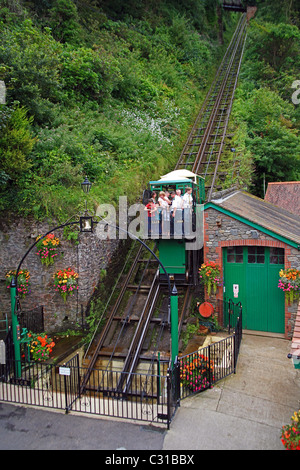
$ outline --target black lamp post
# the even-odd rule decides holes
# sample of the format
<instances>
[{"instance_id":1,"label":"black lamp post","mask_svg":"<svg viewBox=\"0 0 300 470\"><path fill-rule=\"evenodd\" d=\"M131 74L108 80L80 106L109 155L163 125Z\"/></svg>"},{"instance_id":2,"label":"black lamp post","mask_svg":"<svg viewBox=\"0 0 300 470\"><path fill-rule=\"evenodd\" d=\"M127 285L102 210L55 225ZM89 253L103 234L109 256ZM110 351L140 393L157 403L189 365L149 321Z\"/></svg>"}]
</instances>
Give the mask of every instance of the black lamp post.
<instances>
[{"instance_id":1,"label":"black lamp post","mask_svg":"<svg viewBox=\"0 0 300 470\"><path fill-rule=\"evenodd\" d=\"M89 233L93 232L93 226L94 224L93 215L90 214L87 209L87 199L85 202L85 213L81 216L80 217L80 231L85 233ZM81 187L84 193L87 195L89 194L92 184L88 179L86 176L85 179L81 184Z\"/></svg>"}]
</instances>

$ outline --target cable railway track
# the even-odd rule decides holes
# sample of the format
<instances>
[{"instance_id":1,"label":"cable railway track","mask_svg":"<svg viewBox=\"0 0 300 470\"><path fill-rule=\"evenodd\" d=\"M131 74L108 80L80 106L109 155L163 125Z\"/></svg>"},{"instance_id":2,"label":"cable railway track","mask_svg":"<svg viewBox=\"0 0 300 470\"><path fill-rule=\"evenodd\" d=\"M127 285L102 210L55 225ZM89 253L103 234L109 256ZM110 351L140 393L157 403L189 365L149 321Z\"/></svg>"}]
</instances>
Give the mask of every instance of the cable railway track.
<instances>
[{"instance_id":1,"label":"cable railway track","mask_svg":"<svg viewBox=\"0 0 300 470\"><path fill-rule=\"evenodd\" d=\"M219 169L223 149L227 132L228 124L242 59L246 36L246 16L242 15L216 75L215 79L208 93L176 165L175 169L188 169L197 174L205 178L205 188L207 196L207 202L211 199Z\"/></svg>"},{"instance_id":2,"label":"cable railway track","mask_svg":"<svg viewBox=\"0 0 300 470\"><path fill-rule=\"evenodd\" d=\"M105 393L105 374L117 361L121 370L115 389L116 396L122 396L127 394L133 374L141 360L148 364L150 374L159 351L162 360L169 361L170 353L170 320L168 316L168 292L166 286L159 283L158 264L156 260L149 258L149 252L140 244L127 273L120 280L119 291L96 345L88 350L86 356L87 369L81 384L81 391L94 390ZM246 15L242 15L216 75L176 165L175 169L188 169L204 178L208 202L210 201L220 167L221 156L224 145L232 104L242 58L246 36ZM177 287L179 296L179 315L178 334L180 334L186 312L191 300L191 285L187 282ZM94 368L101 368L105 372L98 384L91 380L91 374Z\"/></svg>"}]
</instances>

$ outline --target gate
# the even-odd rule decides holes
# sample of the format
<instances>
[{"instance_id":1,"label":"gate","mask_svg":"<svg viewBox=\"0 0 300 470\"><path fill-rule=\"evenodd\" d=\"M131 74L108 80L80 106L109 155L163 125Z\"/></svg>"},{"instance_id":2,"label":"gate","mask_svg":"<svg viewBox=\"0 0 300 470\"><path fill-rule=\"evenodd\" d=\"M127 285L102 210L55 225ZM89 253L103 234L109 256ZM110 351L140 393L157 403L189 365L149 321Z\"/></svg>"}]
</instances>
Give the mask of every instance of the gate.
<instances>
[{"instance_id":1,"label":"gate","mask_svg":"<svg viewBox=\"0 0 300 470\"><path fill-rule=\"evenodd\" d=\"M242 312L240 306L239 311L239 315L236 320L234 332L232 335L220 341L213 343L190 354L179 358L180 390L180 400L189 396L203 391L212 387L215 383L236 372L237 361L242 337Z\"/></svg>"},{"instance_id":2,"label":"gate","mask_svg":"<svg viewBox=\"0 0 300 470\"><path fill-rule=\"evenodd\" d=\"M0 373L0 401L4 401L22 404L38 406L63 410L67 413L71 412L80 412L92 414L161 424L165 424L168 428L177 406L178 395L174 393L176 383L178 387L178 372L167 370L165 374L160 375L145 373L138 373L130 374L130 386L126 388L126 393L119 391L116 386L120 380L122 371L93 369L86 388L82 390L82 381L87 372L87 368L79 366L79 356L77 355L60 367L54 364L30 362L23 362L19 363L13 360L1 365Z\"/></svg>"},{"instance_id":3,"label":"gate","mask_svg":"<svg viewBox=\"0 0 300 470\"><path fill-rule=\"evenodd\" d=\"M163 373L128 373L128 386L124 391L117 387L123 371L103 369L92 369L84 388L82 386L88 367L81 367L78 354L69 361L61 366L49 363L39 363L22 361L18 363L7 355L5 364L0 365L0 401L4 401L64 410L66 413L75 412L162 424L166 425L168 429L181 399L212 387L218 381L235 372L242 335L242 317L241 312L236 322L234 333L230 336L186 356L176 358L174 366L170 368L168 363L160 363L160 369Z\"/></svg>"}]
</instances>

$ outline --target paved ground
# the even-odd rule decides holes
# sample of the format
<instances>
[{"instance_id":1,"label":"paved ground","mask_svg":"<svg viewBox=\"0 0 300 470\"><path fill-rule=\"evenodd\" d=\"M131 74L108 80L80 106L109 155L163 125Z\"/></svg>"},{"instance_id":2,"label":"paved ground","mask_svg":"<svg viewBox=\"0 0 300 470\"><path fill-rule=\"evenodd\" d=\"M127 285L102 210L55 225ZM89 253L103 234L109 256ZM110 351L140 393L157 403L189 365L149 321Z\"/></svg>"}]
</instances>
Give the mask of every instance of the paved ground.
<instances>
[{"instance_id":1,"label":"paved ground","mask_svg":"<svg viewBox=\"0 0 300 470\"><path fill-rule=\"evenodd\" d=\"M169 450L181 448L186 450L190 449L257 450L283 450L284 448L280 440L281 427L285 424L289 424L292 415L300 406L300 377L299 370L294 369L292 362L286 357L290 350L290 342L283 339L249 335L244 334L238 361L237 373L223 380L212 389L181 402L181 406L172 423L170 431L165 436L163 448Z\"/></svg>"},{"instance_id":2,"label":"paved ground","mask_svg":"<svg viewBox=\"0 0 300 470\"><path fill-rule=\"evenodd\" d=\"M122 421L93 418L84 416L18 406L7 403L0 403L0 449L79 450L158 450L172 451L187 450L280 450L284 449L280 441L280 433L282 425L289 423L293 412L299 408L300 392L300 375L287 357L290 343L282 339L248 335L244 335L238 363L237 373L222 381L212 389L182 401L169 430Z\"/></svg>"}]
</instances>

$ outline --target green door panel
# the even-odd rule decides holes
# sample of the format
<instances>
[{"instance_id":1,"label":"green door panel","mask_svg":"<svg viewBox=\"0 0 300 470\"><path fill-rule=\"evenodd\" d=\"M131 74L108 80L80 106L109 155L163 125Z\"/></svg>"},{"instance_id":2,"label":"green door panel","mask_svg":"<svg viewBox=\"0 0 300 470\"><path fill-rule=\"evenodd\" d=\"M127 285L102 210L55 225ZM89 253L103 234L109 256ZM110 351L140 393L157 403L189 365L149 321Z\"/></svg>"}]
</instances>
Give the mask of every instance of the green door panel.
<instances>
[{"instance_id":1,"label":"green door panel","mask_svg":"<svg viewBox=\"0 0 300 470\"><path fill-rule=\"evenodd\" d=\"M283 255L273 256L277 249L266 247L252 247L229 247L223 250L224 282L224 295L226 299L231 299L235 302L241 302L243 309L243 328L252 330L284 333L284 295L278 288L279 271L284 267L283 262ZM238 284L238 295L234 298L233 285Z\"/></svg>"}]
</instances>

